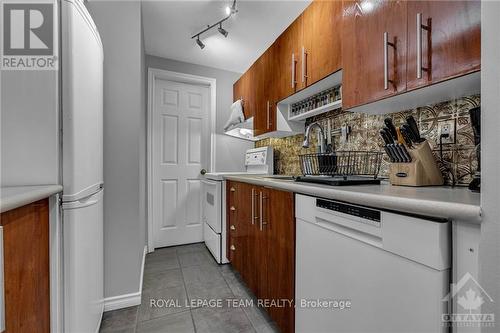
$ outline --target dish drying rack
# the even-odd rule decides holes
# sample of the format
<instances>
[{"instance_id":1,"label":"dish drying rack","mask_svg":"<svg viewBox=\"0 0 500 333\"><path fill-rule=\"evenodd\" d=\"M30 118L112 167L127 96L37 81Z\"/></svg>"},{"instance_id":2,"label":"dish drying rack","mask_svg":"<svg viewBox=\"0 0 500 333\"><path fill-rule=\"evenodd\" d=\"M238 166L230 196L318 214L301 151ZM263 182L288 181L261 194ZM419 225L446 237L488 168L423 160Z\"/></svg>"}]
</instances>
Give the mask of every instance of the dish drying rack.
<instances>
[{"instance_id":1,"label":"dish drying rack","mask_svg":"<svg viewBox=\"0 0 500 333\"><path fill-rule=\"evenodd\" d=\"M383 153L370 151L339 151L331 153L322 153L304 154L299 156L300 160L301 171L304 176L321 176L342 177L347 180L348 177L355 176L363 176L377 179L381 165Z\"/></svg>"}]
</instances>

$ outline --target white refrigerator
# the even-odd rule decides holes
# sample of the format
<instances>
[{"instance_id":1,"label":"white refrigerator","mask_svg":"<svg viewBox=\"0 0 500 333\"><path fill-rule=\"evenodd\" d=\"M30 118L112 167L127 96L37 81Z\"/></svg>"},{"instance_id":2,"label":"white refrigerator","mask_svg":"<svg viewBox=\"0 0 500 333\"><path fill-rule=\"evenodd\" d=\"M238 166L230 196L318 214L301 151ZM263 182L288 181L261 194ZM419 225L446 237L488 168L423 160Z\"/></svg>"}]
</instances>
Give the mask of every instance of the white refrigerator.
<instances>
[{"instance_id":1,"label":"white refrigerator","mask_svg":"<svg viewBox=\"0 0 500 333\"><path fill-rule=\"evenodd\" d=\"M64 332L98 332L103 310L103 183L103 46L96 27L88 11L80 0L61 0L62 74L61 78L62 108L62 179L64 189L62 194L64 281Z\"/></svg>"}]
</instances>

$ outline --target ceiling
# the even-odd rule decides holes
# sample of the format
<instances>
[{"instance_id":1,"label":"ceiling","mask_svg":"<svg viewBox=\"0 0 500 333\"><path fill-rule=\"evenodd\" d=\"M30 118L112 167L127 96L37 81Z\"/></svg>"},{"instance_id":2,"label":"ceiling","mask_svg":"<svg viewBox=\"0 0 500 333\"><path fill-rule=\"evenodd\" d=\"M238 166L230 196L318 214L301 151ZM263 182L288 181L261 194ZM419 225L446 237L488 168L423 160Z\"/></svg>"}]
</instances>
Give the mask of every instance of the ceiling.
<instances>
[{"instance_id":1,"label":"ceiling","mask_svg":"<svg viewBox=\"0 0 500 333\"><path fill-rule=\"evenodd\" d=\"M202 35L201 39L206 46L202 51L191 36L223 18L226 14L224 10L226 6L231 5L231 0L222 1L216 0L194 1L142 1L142 20L144 28L145 49L146 54L233 71L242 73L247 70L250 66L272 43L285 29L307 6L311 2L302 0L288 1L243 0L237 1L238 13L222 24L229 34L225 39L215 28Z\"/></svg>"}]
</instances>

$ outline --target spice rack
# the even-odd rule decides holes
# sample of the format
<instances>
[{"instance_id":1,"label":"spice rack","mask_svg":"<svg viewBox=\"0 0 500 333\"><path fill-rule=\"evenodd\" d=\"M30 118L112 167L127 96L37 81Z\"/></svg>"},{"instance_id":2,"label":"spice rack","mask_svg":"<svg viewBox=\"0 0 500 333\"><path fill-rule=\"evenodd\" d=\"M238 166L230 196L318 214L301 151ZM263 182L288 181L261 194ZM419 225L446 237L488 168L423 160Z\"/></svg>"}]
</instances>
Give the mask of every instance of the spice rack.
<instances>
[{"instance_id":1,"label":"spice rack","mask_svg":"<svg viewBox=\"0 0 500 333\"><path fill-rule=\"evenodd\" d=\"M327 89L319 93L289 105L288 116L288 121L302 121L310 117L333 110L337 109L342 107L341 90L341 86L339 85L332 88Z\"/></svg>"}]
</instances>

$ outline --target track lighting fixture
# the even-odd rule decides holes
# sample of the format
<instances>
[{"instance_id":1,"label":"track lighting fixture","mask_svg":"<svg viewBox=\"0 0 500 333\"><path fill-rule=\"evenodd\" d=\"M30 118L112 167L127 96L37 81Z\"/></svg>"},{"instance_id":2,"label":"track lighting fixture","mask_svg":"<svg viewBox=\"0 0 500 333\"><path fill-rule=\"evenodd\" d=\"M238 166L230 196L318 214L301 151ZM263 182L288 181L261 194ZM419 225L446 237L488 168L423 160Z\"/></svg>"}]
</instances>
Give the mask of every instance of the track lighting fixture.
<instances>
[{"instance_id":1,"label":"track lighting fixture","mask_svg":"<svg viewBox=\"0 0 500 333\"><path fill-rule=\"evenodd\" d=\"M199 35L196 40L196 42L201 49L202 49L206 46L205 45L199 38Z\"/></svg>"},{"instance_id":2,"label":"track lighting fixture","mask_svg":"<svg viewBox=\"0 0 500 333\"><path fill-rule=\"evenodd\" d=\"M221 23L218 29L219 33L220 33L225 37L229 36L228 35L228 31L223 28L222 27L222 23Z\"/></svg>"},{"instance_id":3,"label":"track lighting fixture","mask_svg":"<svg viewBox=\"0 0 500 333\"><path fill-rule=\"evenodd\" d=\"M217 31L225 37L227 37L229 32L222 27L222 23L229 19L232 15L238 12L236 8L236 0L233 0L231 7L227 6L225 10L226 10L226 12L227 16L219 21L212 25L208 25L205 29L192 36L191 39L196 38L196 42L201 49L205 47L204 43L200 40L200 35L217 26L218 26Z\"/></svg>"}]
</instances>

